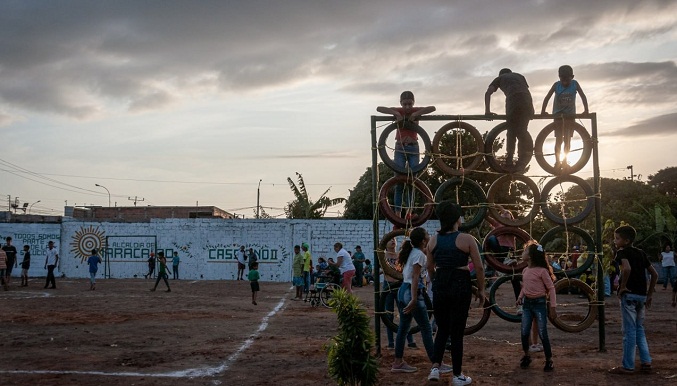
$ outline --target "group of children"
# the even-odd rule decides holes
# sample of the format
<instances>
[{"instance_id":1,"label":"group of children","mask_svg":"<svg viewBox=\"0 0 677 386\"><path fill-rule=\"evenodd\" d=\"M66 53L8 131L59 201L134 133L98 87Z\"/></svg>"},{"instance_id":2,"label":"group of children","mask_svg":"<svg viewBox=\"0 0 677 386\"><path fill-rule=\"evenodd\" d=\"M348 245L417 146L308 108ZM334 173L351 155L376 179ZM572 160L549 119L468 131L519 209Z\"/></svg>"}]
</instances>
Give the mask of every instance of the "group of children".
<instances>
[{"instance_id":1,"label":"group of children","mask_svg":"<svg viewBox=\"0 0 677 386\"><path fill-rule=\"evenodd\" d=\"M652 373L652 363L644 328L645 310L650 307L658 275L645 253L632 245L637 234L634 228L624 225L614 231L614 244L617 250L615 260L621 268L621 278L618 290L622 318L623 346L622 365L608 370L613 374L633 374L635 370L635 353L638 348L640 360L639 373ZM427 317L427 310L421 294L425 289L426 266L431 270L425 256L432 256L435 247L428 244L429 237L423 228L414 228L399 254L398 263L403 269L404 282L400 288L397 299L400 316L400 327L395 344L395 357L391 372L416 372L416 368L408 365L403 359L405 337L412 319L416 320L421 329L422 339L432 366L428 380L439 380L440 375L454 370L433 356L432 330ZM521 287L516 304L522 307L521 335L521 345L524 353L519 364L522 369L527 369L532 362L530 340L533 320L537 326L538 336L542 343L545 356L544 371L549 372L554 370L553 355L547 329L548 316L556 319L556 295L553 277L543 246L531 240L525 246L521 258L529 264L523 271ZM471 379L461 374L452 378L452 385L470 385ZM673 289L673 307L677 292Z\"/></svg>"},{"instance_id":2,"label":"group of children","mask_svg":"<svg viewBox=\"0 0 677 386\"><path fill-rule=\"evenodd\" d=\"M6 244L0 248L0 281L5 291L8 291L10 282L12 270L19 265L17 257L18 253L16 247L12 243L12 237L7 236L5 240ZM30 246L25 244L23 248L24 252L24 256L21 264L21 286L28 286L28 271L30 267Z\"/></svg>"},{"instance_id":3,"label":"group of children","mask_svg":"<svg viewBox=\"0 0 677 386\"><path fill-rule=\"evenodd\" d=\"M490 84L485 94L485 115L495 115L490 108L491 95L499 89L506 95L506 153L504 166L510 170L523 170L533 150L533 144L525 138L528 128L528 124L534 114L533 102L527 81L522 75L504 67ZM589 113L587 98L578 82L574 80L573 68L568 65L562 65L558 71L560 80L552 85L543 102L541 114L546 114L546 108L551 97L555 95L552 113L559 125L555 127L555 170L561 170L567 167L566 156L569 152L574 129L574 120L572 116L576 114L576 95L580 94L585 114ZM393 163L401 168L415 169L420 161L417 132L405 127L397 129ZM418 124L418 117L436 111L434 106L414 107L414 94L410 91L404 91L400 97L400 107L377 107L378 112L393 115L397 121L408 121ZM396 186L394 200L395 212L399 213L402 208L402 186ZM513 160L516 142L518 146L518 158L515 164Z\"/></svg>"}]
</instances>

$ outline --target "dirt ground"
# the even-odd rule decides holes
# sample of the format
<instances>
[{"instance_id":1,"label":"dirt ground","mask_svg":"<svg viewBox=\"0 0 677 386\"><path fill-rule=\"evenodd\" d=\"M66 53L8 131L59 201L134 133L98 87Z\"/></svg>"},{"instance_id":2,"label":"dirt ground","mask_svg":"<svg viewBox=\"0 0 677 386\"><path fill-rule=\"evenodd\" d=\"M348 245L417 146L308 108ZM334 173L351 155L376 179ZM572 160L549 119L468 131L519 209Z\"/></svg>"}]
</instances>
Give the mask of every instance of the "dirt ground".
<instances>
[{"instance_id":1,"label":"dirt ground","mask_svg":"<svg viewBox=\"0 0 677 386\"><path fill-rule=\"evenodd\" d=\"M170 281L172 292L166 294L162 283L156 292L149 292L153 281L140 279L118 280L99 280L97 291L89 291L87 280L57 279L57 289L43 289L43 279L32 279L28 288L20 288L16 279L8 292L0 291L0 385L277 385L335 385L327 374L325 345L337 329L335 314L329 309L311 307L308 303L293 301L289 284L262 282L257 307L251 304L249 283L245 281ZM646 327L655 371L650 375L619 376L607 374L607 369L620 364L621 350L620 314L614 297L607 300L606 352L599 352L597 323L582 333L565 333L549 325L554 354L555 372L542 372L542 353L537 353L531 369L521 370L518 365L520 356L519 327L493 315L478 333L465 338L464 373L472 377L475 385L677 385L677 310L670 306L670 292L659 288L647 317ZM390 374L393 351L384 349L380 361L380 385L415 385L436 384L427 380L429 365L423 349L405 349L405 359L420 370L411 374ZM374 310L372 289L366 287L355 290L372 316ZM443 376L443 385L449 382L449 375ZM382 342L387 341L382 327ZM420 335L415 340L421 346Z\"/></svg>"}]
</instances>

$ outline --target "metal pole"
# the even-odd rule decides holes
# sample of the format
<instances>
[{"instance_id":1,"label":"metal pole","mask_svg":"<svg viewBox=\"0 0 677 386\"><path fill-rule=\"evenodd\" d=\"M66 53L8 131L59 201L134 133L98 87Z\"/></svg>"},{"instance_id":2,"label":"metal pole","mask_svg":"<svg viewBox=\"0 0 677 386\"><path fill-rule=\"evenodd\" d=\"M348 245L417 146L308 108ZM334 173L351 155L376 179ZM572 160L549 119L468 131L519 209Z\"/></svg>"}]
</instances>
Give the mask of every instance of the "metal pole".
<instances>
[{"instance_id":1,"label":"metal pole","mask_svg":"<svg viewBox=\"0 0 677 386\"><path fill-rule=\"evenodd\" d=\"M256 218L259 219L260 217L260 185L262 181L262 179L260 179L258 184L257 193L257 201Z\"/></svg>"},{"instance_id":2,"label":"metal pole","mask_svg":"<svg viewBox=\"0 0 677 386\"><path fill-rule=\"evenodd\" d=\"M380 266L377 249L379 244L379 232L378 228L379 222L378 199L378 179L379 177L377 159L378 160L377 148L376 125L376 121L377 117L371 115L372 169L372 190L373 220L373 256L374 266L373 270L374 282L374 297L375 311L379 312L382 308L380 304L380 291L381 287L380 278ZM376 314L374 318L374 328L376 340L376 356L381 357L380 315Z\"/></svg>"},{"instance_id":3,"label":"metal pole","mask_svg":"<svg viewBox=\"0 0 677 386\"><path fill-rule=\"evenodd\" d=\"M30 205L29 209L28 210L28 214L30 214L33 204L34 205L41 202L41 200L39 200Z\"/></svg>"},{"instance_id":4,"label":"metal pole","mask_svg":"<svg viewBox=\"0 0 677 386\"><path fill-rule=\"evenodd\" d=\"M111 196L110 192L106 187L99 184L95 184L95 186L103 188L107 191L108 195L108 206L110 209L111 205Z\"/></svg>"},{"instance_id":5,"label":"metal pole","mask_svg":"<svg viewBox=\"0 0 677 386\"><path fill-rule=\"evenodd\" d=\"M604 290L603 253L602 228L601 205L601 187L598 145L597 126L596 113L591 113L591 128L593 152L593 185L595 208L595 219L596 223L595 240L596 245L595 252L598 258L597 273L597 300L598 304L599 348L599 352L606 352L605 343L605 297Z\"/></svg>"}]
</instances>

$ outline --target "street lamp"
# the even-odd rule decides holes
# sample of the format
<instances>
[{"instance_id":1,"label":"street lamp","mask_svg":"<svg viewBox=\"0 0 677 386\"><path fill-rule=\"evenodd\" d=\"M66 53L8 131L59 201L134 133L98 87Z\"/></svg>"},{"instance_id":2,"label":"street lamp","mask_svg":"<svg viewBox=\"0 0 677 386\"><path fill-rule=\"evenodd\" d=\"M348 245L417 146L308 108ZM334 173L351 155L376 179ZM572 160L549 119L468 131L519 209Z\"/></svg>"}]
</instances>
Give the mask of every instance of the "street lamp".
<instances>
[{"instance_id":1,"label":"street lamp","mask_svg":"<svg viewBox=\"0 0 677 386\"><path fill-rule=\"evenodd\" d=\"M258 184L257 193L257 201L256 218L259 219L260 217L260 185L262 181L262 179L260 179Z\"/></svg>"},{"instance_id":2,"label":"street lamp","mask_svg":"<svg viewBox=\"0 0 677 386\"><path fill-rule=\"evenodd\" d=\"M28 210L28 214L30 214L32 206L36 204L41 202L41 200L39 200L30 205L29 209Z\"/></svg>"},{"instance_id":3,"label":"street lamp","mask_svg":"<svg viewBox=\"0 0 677 386\"><path fill-rule=\"evenodd\" d=\"M111 197L110 192L106 187L99 184L95 184L95 186L103 188L107 191L108 195L109 208L111 205Z\"/></svg>"}]
</instances>

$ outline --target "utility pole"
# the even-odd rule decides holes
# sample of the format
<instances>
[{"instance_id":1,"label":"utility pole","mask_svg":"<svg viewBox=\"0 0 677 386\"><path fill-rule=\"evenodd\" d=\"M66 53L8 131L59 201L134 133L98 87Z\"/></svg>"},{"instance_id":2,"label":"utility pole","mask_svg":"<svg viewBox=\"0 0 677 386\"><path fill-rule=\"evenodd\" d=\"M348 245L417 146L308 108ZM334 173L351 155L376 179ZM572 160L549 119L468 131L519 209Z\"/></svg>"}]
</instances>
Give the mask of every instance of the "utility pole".
<instances>
[{"instance_id":1,"label":"utility pole","mask_svg":"<svg viewBox=\"0 0 677 386\"><path fill-rule=\"evenodd\" d=\"M136 195L134 198L128 197L128 200L133 201L134 201L134 206L137 206L137 201L145 201L145 199L143 198L138 198Z\"/></svg>"},{"instance_id":2,"label":"utility pole","mask_svg":"<svg viewBox=\"0 0 677 386\"><path fill-rule=\"evenodd\" d=\"M629 165L628 167L627 165L627 169L631 170L630 171L630 177L631 181L634 181L634 174L633 165Z\"/></svg>"},{"instance_id":3,"label":"utility pole","mask_svg":"<svg viewBox=\"0 0 677 386\"><path fill-rule=\"evenodd\" d=\"M257 193L257 203L256 214L256 218L259 219L260 217L260 185L262 181L262 179L260 179L258 184Z\"/></svg>"}]
</instances>

